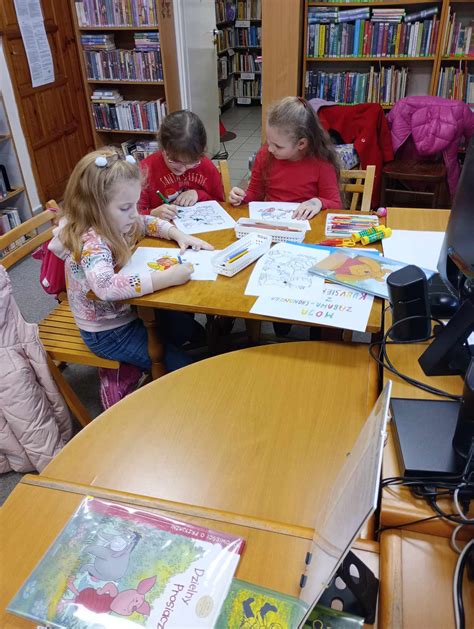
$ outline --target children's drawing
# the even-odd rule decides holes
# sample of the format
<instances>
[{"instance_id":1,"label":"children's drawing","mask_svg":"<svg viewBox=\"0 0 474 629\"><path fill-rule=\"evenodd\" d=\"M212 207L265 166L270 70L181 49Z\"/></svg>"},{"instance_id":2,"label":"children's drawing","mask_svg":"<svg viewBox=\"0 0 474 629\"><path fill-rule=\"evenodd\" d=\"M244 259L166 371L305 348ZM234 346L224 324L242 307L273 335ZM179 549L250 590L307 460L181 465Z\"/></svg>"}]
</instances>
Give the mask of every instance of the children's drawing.
<instances>
[{"instance_id":1,"label":"children's drawing","mask_svg":"<svg viewBox=\"0 0 474 629\"><path fill-rule=\"evenodd\" d=\"M151 261L150 260L147 264L151 269L156 270L165 270L179 263L178 257L167 256L163 256L155 260Z\"/></svg>"},{"instance_id":2,"label":"children's drawing","mask_svg":"<svg viewBox=\"0 0 474 629\"><path fill-rule=\"evenodd\" d=\"M187 234L194 234L232 228L234 227L235 222L219 203L215 201L204 201L188 207L177 207L177 215L174 220L176 227Z\"/></svg>"},{"instance_id":3,"label":"children's drawing","mask_svg":"<svg viewBox=\"0 0 474 629\"><path fill-rule=\"evenodd\" d=\"M217 274L213 269L211 261L213 256L219 252L205 250L195 251L188 249L182 254L178 256L178 249L174 248L146 247L138 247L126 265L121 269L119 273L129 275L138 274L152 271L161 272L179 263L179 258L184 263L189 263L193 265L193 272L191 276L191 280L208 280L213 281L217 279Z\"/></svg>"},{"instance_id":4,"label":"children's drawing","mask_svg":"<svg viewBox=\"0 0 474 629\"><path fill-rule=\"evenodd\" d=\"M293 213L299 205L299 203L278 202L250 202L249 207L249 216L254 219L275 222L296 223L307 230L311 229L310 224L308 220L299 220L293 218Z\"/></svg>"},{"instance_id":5,"label":"children's drawing","mask_svg":"<svg viewBox=\"0 0 474 629\"><path fill-rule=\"evenodd\" d=\"M314 281L316 277L308 272L315 263L323 258L326 254L308 247L302 247L288 243L278 243L258 261L247 285L245 293L249 295L264 295L296 297L306 295L323 284L323 280Z\"/></svg>"}]
</instances>

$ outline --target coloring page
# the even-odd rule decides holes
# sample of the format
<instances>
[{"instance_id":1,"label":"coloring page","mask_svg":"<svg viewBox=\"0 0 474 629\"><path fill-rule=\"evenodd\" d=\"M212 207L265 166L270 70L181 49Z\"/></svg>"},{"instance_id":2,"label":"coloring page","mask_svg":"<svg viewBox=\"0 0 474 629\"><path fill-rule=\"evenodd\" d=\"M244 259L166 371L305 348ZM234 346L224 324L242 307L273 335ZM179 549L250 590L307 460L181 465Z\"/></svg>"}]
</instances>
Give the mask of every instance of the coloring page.
<instances>
[{"instance_id":1,"label":"coloring page","mask_svg":"<svg viewBox=\"0 0 474 629\"><path fill-rule=\"evenodd\" d=\"M211 262L212 257L219 251L205 251L207 250L194 251L189 249L179 256L179 248L139 247L133 254L131 258L128 262L121 270L119 274L131 275L148 271L160 271L179 263L179 257L183 263L193 263L194 271L191 276L191 280L208 280L215 281L218 275L213 269Z\"/></svg>"},{"instance_id":2,"label":"coloring page","mask_svg":"<svg viewBox=\"0 0 474 629\"><path fill-rule=\"evenodd\" d=\"M373 297L365 293L332 284L324 284L314 288L311 293L307 292L305 296L259 296L250 312L267 316L309 323L317 323L327 326L360 331L365 331L373 303Z\"/></svg>"},{"instance_id":3,"label":"coloring page","mask_svg":"<svg viewBox=\"0 0 474 629\"><path fill-rule=\"evenodd\" d=\"M188 207L177 207L177 217L173 220L176 227L185 233L192 234L215 231L232 228L235 226L235 222L219 203L215 201L204 201Z\"/></svg>"},{"instance_id":4,"label":"coloring page","mask_svg":"<svg viewBox=\"0 0 474 629\"><path fill-rule=\"evenodd\" d=\"M249 202L249 214L250 218L260 220L265 220L269 221L290 223L294 222L307 230L311 229L310 224L308 220L299 220L293 218L293 211L300 205L299 203L279 202Z\"/></svg>"},{"instance_id":5,"label":"coloring page","mask_svg":"<svg viewBox=\"0 0 474 629\"><path fill-rule=\"evenodd\" d=\"M329 254L323 251L288 243L277 243L269 252L259 259L250 277L245 291L246 295L292 297L307 296L314 290L323 286L324 281L320 278L315 281L315 276L307 272L311 267Z\"/></svg>"}]
</instances>

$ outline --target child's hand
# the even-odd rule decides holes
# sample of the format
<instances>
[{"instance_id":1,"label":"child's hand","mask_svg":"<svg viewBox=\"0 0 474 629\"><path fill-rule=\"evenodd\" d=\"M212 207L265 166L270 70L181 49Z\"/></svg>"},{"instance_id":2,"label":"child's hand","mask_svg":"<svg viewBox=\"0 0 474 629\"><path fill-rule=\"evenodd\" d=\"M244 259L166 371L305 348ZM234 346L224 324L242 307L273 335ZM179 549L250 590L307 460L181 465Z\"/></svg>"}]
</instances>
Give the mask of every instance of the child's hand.
<instances>
[{"instance_id":1,"label":"child's hand","mask_svg":"<svg viewBox=\"0 0 474 629\"><path fill-rule=\"evenodd\" d=\"M157 217L163 220L170 221L176 217L177 213L177 209L175 205L166 204L162 204L162 205L158 207L151 210L150 214L155 217Z\"/></svg>"},{"instance_id":2,"label":"child's hand","mask_svg":"<svg viewBox=\"0 0 474 629\"><path fill-rule=\"evenodd\" d=\"M189 281L194 270L193 264L186 263L184 264L176 264L169 268L163 271L156 271L151 274L153 291L155 291L172 286L176 286L184 284Z\"/></svg>"},{"instance_id":3,"label":"child's hand","mask_svg":"<svg viewBox=\"0 0 474 629\"><path fill-rule=\"evenodd\" d=\"M241 204L245 197L245 191L238 187L233 187L230 192L229 195L229 201L232 205L237 206Z\"/></svg>"},{"instance_id":4,"label":"child's hand","mask_svg":"<svg viewBox=\"0 0 474 629\"><path fill-rule=\"evenodd\" d=\"M322 204L321 200L317 198L313 198L300 204L295 210L293 214L292 218L302 220L306 219L310 219L317 215L322 209Z\"/></svg>"},{"instance_id":5,"label":"child's hand","mask_svg":"<svg viewBox=\"0 0 474 629\"><path fill-rule=\"evenodd\" d=\"M196 190L187 190L178 195L178 196L175 200L176 204L183 207L193 206L198 200L198 194Z\"/></svg>"},{"instance_id":6,"label":"child's hand","mask_svg":"<svg viewBox=\"0 0 474 629\"><path fill-rule=\"evenodd\" d=\"M205 241L199 238L179 232L176 238L176 241L180 247L180 253L182 253L188 248L192 248L192 250L197 251L201 249L208 250L214 250L214 247Z\"/></svg>"}]
</instances>

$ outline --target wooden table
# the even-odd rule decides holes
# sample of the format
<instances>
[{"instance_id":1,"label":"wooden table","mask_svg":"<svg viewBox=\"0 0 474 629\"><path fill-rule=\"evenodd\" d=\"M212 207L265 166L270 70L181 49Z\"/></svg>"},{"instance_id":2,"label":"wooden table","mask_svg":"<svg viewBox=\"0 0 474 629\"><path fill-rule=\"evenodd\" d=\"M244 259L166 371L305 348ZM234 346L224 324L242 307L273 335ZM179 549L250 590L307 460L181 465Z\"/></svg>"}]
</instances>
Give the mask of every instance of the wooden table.
<instances>
[{"instance_id":1,"label":"wooden table","mask_svg":"<svg viewBox=\"0 0 474 629\"><path fill-rule=\"evenodd\" d=\"M61 481L131 493L194 506L197 514L205 514L204 507L221 512L223 521L238 515L242 523L251 522L262 528L299 531L313 528L316 510L326 503L334 476L354 442L377 397L378 389L375 364L368 355L367 346L341 343L298 342L255 347L222 355L191 365L151 383L110 408L79 433L44 470L42 476Z\"/></svg>"},{"instance_id":2,"label":"wooden table","mask_svg":"<svg viewBox=\"0 0 474 629\"><path fill-rule=\"evenodd\" d=\"M242 535L248 541L237 571L237 577L296 596L305 559L314 531L315 513L330 501L330 487L336 472L355 439L377 396L376 369L364 346L304 342L257 347L215 357L162 377L121 401L91 423L68 444L40 476L25 476L0 511L0 555L3 565L16 567L13 571L0 570L0 627L17 628L29 627L33 624L4 613L5 607L86 494L133 505L220 530ZM378 543L356 543L357 553L378 576Z\"/></svg>"},{"instance_id":3,"label":"wooden table","mask_svg":"<svg viewBox=\"0 0 474 629\"><path fill-rule=\"evenodd\" d=\"M163 350L154 314L156 308L241 318L248 320L278 320L278 319L249 312L257 298L244 294L247 283L255 264L253 264L231 278L219 275L216 281L192 281L184 285L165 289L127 301L137 306L139 315L147 326L149 341L149 352L152 363L152 372L153 378L159 377L165 373L163 361ZM223 249L236 240L235 230L227 229L198 235L210 243L217 249ZM305 243L317 243L324 239L326 212L322 212L311 221L311 230L306 233ZM375 332L380 330L382 315L381 299L375 298L366 331ZM224 207L235 220L248 214L247 206L233 208L230 204L222 203ZM140 246L155 247L170 246L170 242L154 238L146 238L141 241Z\"/></svg>"},{"instance_id":4,"label":"wooden table","mask_svg":"<svg viewBox=\"0 0 474 629\"><path fill-rule=\"evenodd\" d=\"M383 491L380 516L380 525L384 527L398 526L434 515L433 510L423 499L416 498L407 487L392 486ZM392 345L388 350L390 358L399 371L425 383L455 394L462 394L463 380L458 376L443 376L431 377L424 374L418 362L418 358L428 346L429 342L406 345ZM450 213L448 210L439 210L400 208L389 208L387 221L387 225L393 229L445 231ZM405 382L393 374L384 370L384 378L389 378L393 381L392 396L415 399L441 399ZM401 472L398 462L392 432L389 426L389 435L383 458L383 478L399 476ZM447 537L452 533L453 525L442 519L419 523L404 527L416 531ZM440 506L448 511L452 509L452 500L439 500ZM386 310L384 330L390 326L391 322L390 310ZM469 536L469 532L465 531L465 537Z\"/></svg>"},{"instance_id":5,"label":"wooden table","mask_svg":"<svg viewBox=\"0 0 474 629\"><path fill-rule=\"evenodd\" d=\"M430 535L425 535L404 530L387 531L382 534L380 544L380 582L379 605L379 625L384 629L454 629L455 625L452 598L452 586L454 570L458 556L450 547L447 539ZM465 570L463 596L466 618L466 628L474 628L474 607L473 584L469 582Z\"/></svg>"}]
</instances>

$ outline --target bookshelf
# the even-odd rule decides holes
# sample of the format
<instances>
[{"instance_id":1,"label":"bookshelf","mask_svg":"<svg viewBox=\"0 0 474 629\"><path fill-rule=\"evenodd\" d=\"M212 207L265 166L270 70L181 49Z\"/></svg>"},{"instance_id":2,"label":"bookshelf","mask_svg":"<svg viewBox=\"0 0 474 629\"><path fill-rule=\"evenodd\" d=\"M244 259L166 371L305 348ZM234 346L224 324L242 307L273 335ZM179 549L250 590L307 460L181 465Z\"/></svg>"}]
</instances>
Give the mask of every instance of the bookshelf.
<instances>
[{"instance_id":1,"label":"bookshelf","mask_svg":"<svg viewBox=\"0 0 474 629\"><path fill-rule=\"evenodd\" d=\"M232 59L234 55L235 35L234 23L237 9L236 4L236 0L215 0L216 22L217 36L216 34L218 78L219 106L221 112L226 108L232 105L234 101L234 82L235 78Z\"/></svg>"},{"instance_id":2,"label":"bookshelf","mask_svg":"<svg viewBox=\"0 0 474 629\"><path fill-rule=\"evenodd\" d=\"M6 170L0 169L0 235L6 232L32 217L31 204L24 183L21 169L3 98L0 93L0 165ZM3 176L3 172L7 174L7 182ZM4 251L0 251L0 258L4 252Z\"/></svg>"},{"instance_id":3,"label":"bookshelf","mask_svg":"<svg viewBox=\"0 0 474 629\"><path fill-rule=\"evenodd\" d=\"M70 0L81 66L82 78L96 147L111 143L122 143L132 136L136 142L153 140L162 119L166 113L180 108L179 81L172 4L163 0L130 0L126 4L120 0Z\"/></svg>"},{"instance_id":4,"label":"bookshelf","mask_svg":"<svg viewBox=\"0 0 474 629\"><path fill-rule=\"evenodd\" d=\"M471 37L474 15L473 2L445 0L402 0L363 2L318 2L306 0L303 23L304 35L302 72L300 93L310 98L318 97L344 104L363 102L377 102L389 110L395 101L405 96L420 94L438 95L447 98L469 99L469 86L474 99L474 41L469 45L465 39ZM429 12L415 19L406 18L422 11ZM391 21L383 12L391 12Z\"/></svg>"},{"instance_id":5,"label":"bookshelf","mask_svg":"<svg viewBox=\"0 0 474 629\"><path fill-rule=\"evenodd\" d=\"M261 0L237 0L237 11L235 23L235 53L232 59L235 78L235 90L236 104L243 105L257 104L261 103L262 91L261 63L262 43L261 39L262 31L262 9Z\"/></svg>"}]
</instances>

